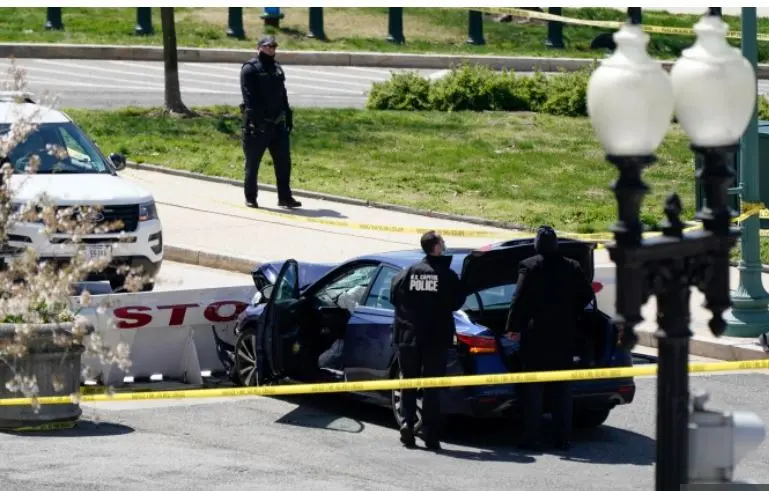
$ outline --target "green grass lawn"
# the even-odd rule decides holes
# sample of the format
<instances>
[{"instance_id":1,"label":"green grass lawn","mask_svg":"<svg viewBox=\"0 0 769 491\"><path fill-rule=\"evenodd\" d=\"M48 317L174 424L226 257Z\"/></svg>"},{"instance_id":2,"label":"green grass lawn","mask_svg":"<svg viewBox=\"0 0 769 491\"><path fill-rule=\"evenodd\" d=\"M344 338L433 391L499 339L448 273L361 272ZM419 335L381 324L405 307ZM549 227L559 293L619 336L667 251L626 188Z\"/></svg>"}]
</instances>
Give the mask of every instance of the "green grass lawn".
<instances>
[{"instance_id":1,"label":"green grass lawn","mask_svg":"<svg viewBox=\"0 0 769 491\"><path fill-rule=\"evenodd\" d=\"M292 140L294 166L292 184L296 188L506 221L534 227L545 222L564 230L579 232L605 231L616 215L615 200L608 187L617 176L616 169L605 161L588 119L559 117L529 113L482 113L396 112L343 109L296 109L296 127ZM211 175L242 179L243 165L237 109L232 107L197 108L205 117L188 119L160 116L160 110L126 109L111 111L70 110L66 111L91 135L105 152L121 151L130 159ZM652 189L643 209L645 222L652 224L662 215L664 196L676 189L684 201L686 219L693 216L694 164L684 133L674 125L659 152L659 161L644 174ZM275 182L268 153L259 174L262 182Z\"/></svg>"},{"instance_id":2,"label":"green grass lawn","mask_svg":"<svg viewBox=\"0 0 769 491\"><path fill-rule=\"evenodd\" d=\"M283 50L344 50L498 54L503 55L536 55L582 57L604 56L601 52L589 48L591 41L602 29L569 25L564 26L565 50L550 50L545 47L546 23L536 21L500 23L487 16L483 26L487 44L482 47L467 45L467 13L466 9L430 8L405 8L404 13L405 46L397 46L386 41L388 19L387 8L324 8L325 30L329 40L325 42L307 38L308 8L283 8L285 16L277 33ZM136 17L135 8L63 8L64 32L48 32L43 29L46 13L44 8L0 8L0 40L17 42L55 42L111 44L142 44L161 45L159 8L152 8L155 35L143 37L133 35ZM253 48L255 39L265 33L260 8L244 8L244 25L248 40L237 40L226 37L227 8L176 8L177 30L179 46ZM694 41L692 37L652 34L649 50L655 57L674 58ZM593 20L624 21L624 11L604 8L566 8L564 16ZM644 12L644 22L653 25L691 28L699 16L651 12ZM759 55L761 61L769 60L769 43L760 42ZM726 16L725 19L733 30L740 30L739 17ZM769 33L769 19L759 19L759 33ZM740 41L730 40L737 47Z\"/></svg>"}]
</instances>

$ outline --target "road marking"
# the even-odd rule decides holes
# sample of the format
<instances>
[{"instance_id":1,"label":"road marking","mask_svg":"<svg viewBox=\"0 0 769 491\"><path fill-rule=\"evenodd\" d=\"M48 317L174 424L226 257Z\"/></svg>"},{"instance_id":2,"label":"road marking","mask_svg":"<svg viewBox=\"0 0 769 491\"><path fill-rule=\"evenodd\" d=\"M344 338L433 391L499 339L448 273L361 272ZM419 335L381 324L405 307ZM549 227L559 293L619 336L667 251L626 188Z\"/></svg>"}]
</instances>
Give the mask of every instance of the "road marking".
<instances>
[{"instance_id":1,"label":"road marking","mask_svg":"<svg viewBox=\"0 0 769 491\"><path fill-rule=\"evenodd\" d=\"M307 81L319 83L328 83L336 85L345 85L357 87L361 87L361 90L370 87L371 83L349 82L340 81L329 79L324 79L317 77L306 77L294 75L287 71L286 82L287 85L297 85L292 83L293 80ZM325 87L313 85L311 86L304 86L309 88L325 90L336 90L348 92L350 91L347 89L335 89L331 87ZM233 74L232 79L237 80L237 75L241 71L230 67L226 67L221 70L226 70ZM214 75L212 74L208 76L215 76L222 77L222 75Z\"/></svg>"},{"instance_id":2,"label":"road marking","mask_svg":"<svg viewBox=\"0 0 769 491\"><path fill-rule=\"evenodd\" d=\"M359 90L354 90L314 85L297 84L292 82L293 79L298 79L319 82L324 82L324 81L312 78L304 77L289 77L286 84L290 88L302 88L349 94L363 95L363 89ZM190 73L194 75L230 80L234 86L239 84L238 77L239 69L235 69L230 67L223 67L221 71L228 71L234 75L230 76L217 74L202 73L183 69L179 69L179 74L185 74ZM145 68L155 70L164 71L164 67L154 66L145 66ZM360 86L360 84L354 84L346 82L327 81L335 84L354 85ZM128 66L132 66L129 62L113 61L113 63ZM205 83L214 83L212 82L202 82Z\"/></svg>"}]
</instances>

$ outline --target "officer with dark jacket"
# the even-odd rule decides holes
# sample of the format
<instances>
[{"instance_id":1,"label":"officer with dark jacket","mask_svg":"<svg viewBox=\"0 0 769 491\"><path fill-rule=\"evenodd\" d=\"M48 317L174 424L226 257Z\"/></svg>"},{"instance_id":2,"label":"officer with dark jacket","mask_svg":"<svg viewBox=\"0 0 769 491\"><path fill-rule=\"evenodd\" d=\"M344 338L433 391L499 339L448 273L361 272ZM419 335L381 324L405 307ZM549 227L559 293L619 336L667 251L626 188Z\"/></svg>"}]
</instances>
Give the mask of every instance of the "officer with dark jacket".
<instances>
[{"instance_id":1,"label":"officer with dark jacket","mask_svg":"<svg viewBox=\"0 0 769 491\"><path fill-rule=\"evenodd\" d=\"M398 359L404 378L440 377L446 374L447 353L453 344L455 329L453 312L461 308L465 300L464 289L457 274L450 267L453 258L445 254L445 244L441 236L433 230L424 234L421 239L421 246L426 255L424 259L402 271L394 278L391 287L391 302L395 308L395 316L393 326L393 342L398 351ZM422 436L428 449L439 450L440 400L440 389L425 389L423 399L423 427ZM416 421L416 394L414 390L403 390L402 395L402 415L405 421L400 429L400 439L405 446L411 448L415 447L414 428Z\"/></svg>"},{"instance_id":2,"label":"officer with dark jacket","mask_svg":"<svg viewBox=\"0 0 769 491\"><path fill-rule=\"evenodd\" d=\"M293 112L288 102L284 71L274 58L278 44L273 36L266 36L259 41L258 46L259 52L257 57L253 58L243 65L240 78L243 101L241 107L243 114L243 149L245 156L245 168L244 191L247 206L257 208L257 177L260 163L265 151L269 148L274 164L278 196L278 206L293 208L300 207L301 203L293 198L290 186L291 162L289 135L293 129Z\"/></svg>"},{"instance_id":3,"label":"officer with dark jacket","mask_svg":"<svg viewBox=\"0 0 769 491\"><path fill-rule=\"evenodd\" d=\"M567 370L572 368L580 317L594 296L591 283L577 262L558 253L558 240L555 232L551 227L543 226L538 229L534 245L537 255L520 262L516 291L509 311L506 329L515 337L520 336L520 356L523 371ZM552 396L556 443L558 449L567 450L570 445L572 421L572 402L571 387L568 382L519 384L518 389L522 396L524 423L522 447L533 450L539 449L540 425L543 409L543 399L546 391Z\"/></svg>"}]
</instances>

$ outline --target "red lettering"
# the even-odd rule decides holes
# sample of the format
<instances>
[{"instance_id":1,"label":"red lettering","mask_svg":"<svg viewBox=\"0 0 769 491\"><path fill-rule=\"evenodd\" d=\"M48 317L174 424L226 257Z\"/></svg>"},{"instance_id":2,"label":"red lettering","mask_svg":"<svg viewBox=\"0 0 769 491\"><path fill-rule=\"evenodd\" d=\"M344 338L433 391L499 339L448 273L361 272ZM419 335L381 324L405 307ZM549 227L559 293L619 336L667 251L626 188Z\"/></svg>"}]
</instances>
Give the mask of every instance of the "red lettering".
<instances>
[{"instance_id":1,"label":"red lettering","mask_svg":"<svg viewBox=\"0 0 769 491\"><path fill-rule=\"evenodd\" d=\"M226 300L224 301L214 302L207 307L204 312L204 317L211 322L228 322L234 320L244 311L248 304L243 302L232 300ZM220 308L226 305L231 305L235 307L234 313L226 316L219 315Z\"/></svg>"},{"instance_id":2,"label":"red lettering","mask_svg":"<svg viewBox=\"0 0 769 491\"><path fill-rule=\"evenodd\" d=\"M160 310L165 309L171 309L171 315L169 323L169 326L177 326L182 324L184 320L185 315L187 308L194 307L198 307L198 304L180 304L178 305L159 306L156 308Z\"/></svg>"},{"instance_id":3,"label":"red lettering","mask_svg":"<svg viewBox=\"0 0 769 491\"><path fill-rule=\"evenodd\" d=\"M144 327L152 321L152 315L141 313L153 310L149 307L141 306L127 306L125 307L119 307L114 309L113 313L116 318L125 319L118 322L117 327L121 329L128 329ZM125 320L133 321L133 323L126 322Z\"/></svg>"}]
</instances>

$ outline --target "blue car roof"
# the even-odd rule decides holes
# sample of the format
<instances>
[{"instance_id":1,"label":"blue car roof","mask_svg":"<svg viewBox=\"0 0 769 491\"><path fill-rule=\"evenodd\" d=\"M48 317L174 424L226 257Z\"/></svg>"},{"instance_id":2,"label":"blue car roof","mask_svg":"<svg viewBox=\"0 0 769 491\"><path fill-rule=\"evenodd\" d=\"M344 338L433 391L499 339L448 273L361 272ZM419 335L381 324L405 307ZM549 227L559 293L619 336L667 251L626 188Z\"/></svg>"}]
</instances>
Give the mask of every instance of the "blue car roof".
<instances>
[{"instance_id":1,"label":"blue car roof","mask_svg":"<svg viewBox=\"0 0 769 491\"><path fill-rule=\"evenodd\" d=\"M425 253L420 249L412 249L410 250L393 251L360 256L355 259L362 260L372 260L385 262L397 267L405 268L421 260L425 257ZM468 248L456 248L447 250L446 254L452 256L451 268L460 275L465 257L471 253L474 249Z\"/></svg>"}]
</instances>

